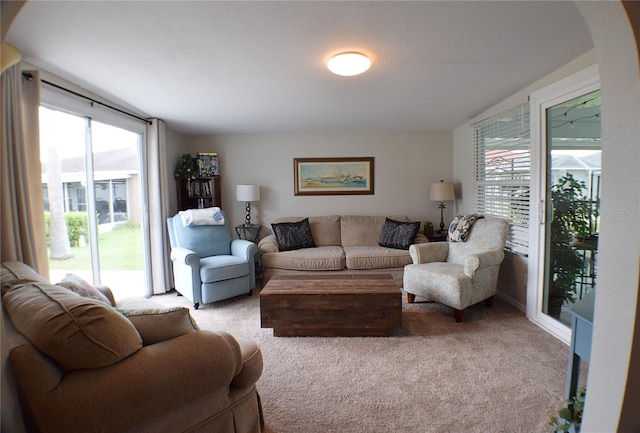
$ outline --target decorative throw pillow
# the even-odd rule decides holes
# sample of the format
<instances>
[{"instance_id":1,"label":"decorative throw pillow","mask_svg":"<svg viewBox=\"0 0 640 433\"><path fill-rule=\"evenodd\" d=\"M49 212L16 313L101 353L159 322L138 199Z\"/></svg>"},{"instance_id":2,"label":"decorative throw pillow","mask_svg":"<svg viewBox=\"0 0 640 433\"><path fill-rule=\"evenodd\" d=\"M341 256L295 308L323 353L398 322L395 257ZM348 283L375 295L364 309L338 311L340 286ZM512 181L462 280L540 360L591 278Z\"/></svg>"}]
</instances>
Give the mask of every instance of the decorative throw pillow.
<instances>
[{"instance_id":1,"label":"decorative throw pillow","mask_svg":"<svg viewBox=\"0 0 640 433\"><path fill-rule=\"evenodd\" d=\"M105 295L92 285L75 274L67 274L63 280L57 283L57 285L64 287L76 293L81 296L93 299L104 303L109 306L113 306L109 300Z\"/></svg>"},{"instance_id":2,"label":"decorative throw pillow","mask_svg":"<svg viewBox=\"0 0 640 433\"><path fill-rule=\"evenodd\" d=\"M392 248L408 250L410 245L414 242L416 236L420 228L420 222L400 222L386 217L382 230L379 243L380 246Z\"/></svg>"},{"instance_id":3,"label":"decorative throw pillow","mask_svg":"<svg viewBox=\"0 0 640 433\"><path fill-rule=\"evenodd\" d=\"M182 307L172 307L168 308L131 309L115 308L130 320L142 338L144 346L167 340L192 332L198 331L199 328L191 316L188 308Z\"/></svg>"},{"instance_id":4,"label":"decorative throw pillow","mask_svg":"<svg viewBox=\"0 0 640 433\"><path fill-rule=\"evenodd\" d=\"M64 371L80 370L106 367L122 360L139 350L142 346L142 339L132 323L114 309L104 303L87 297L83 297L62 286L29 282L16 286L2 297L2 302L15 328L22 334L41 352L50 358Z\"/></svg>"},{"instance_id":5,"label":"decorative throw pillow","mask_svg":"<svg viewBox=\"0 0 640 433\"><path fill-rule=\"evenodd\" d=\"M309 219L306 218L298 222L293 222L273 223L272 225L273 231L278 241L280 251L284 251L295 250L303 248L311 248L316 246L314 242L309 224Z\"/></svg>"}]
</instances>

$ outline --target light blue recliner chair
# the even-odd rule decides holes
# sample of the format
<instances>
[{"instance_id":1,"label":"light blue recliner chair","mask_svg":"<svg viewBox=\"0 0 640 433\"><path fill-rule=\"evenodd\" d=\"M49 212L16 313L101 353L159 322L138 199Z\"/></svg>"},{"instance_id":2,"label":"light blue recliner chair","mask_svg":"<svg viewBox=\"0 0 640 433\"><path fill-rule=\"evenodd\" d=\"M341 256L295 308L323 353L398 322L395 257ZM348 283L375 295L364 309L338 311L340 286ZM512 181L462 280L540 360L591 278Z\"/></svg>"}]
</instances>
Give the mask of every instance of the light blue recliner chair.
<instances>
[{"instance_id":1,"label":"light blue recliner chair","mask_svg":"<svg viewBox=\"0 0 640 433\"><path fill-rule=\"evenodd\" d=\"M170 239L175 288L177 292L191 301L197 310L200 304L213 302L244 294L250 294L255 285L255 257L258 252L257 246L252 242L240 239L233 239L227 221L220 225L194 225L184 226L179 214L167 220Z\"/></svg>"}]
</instances>

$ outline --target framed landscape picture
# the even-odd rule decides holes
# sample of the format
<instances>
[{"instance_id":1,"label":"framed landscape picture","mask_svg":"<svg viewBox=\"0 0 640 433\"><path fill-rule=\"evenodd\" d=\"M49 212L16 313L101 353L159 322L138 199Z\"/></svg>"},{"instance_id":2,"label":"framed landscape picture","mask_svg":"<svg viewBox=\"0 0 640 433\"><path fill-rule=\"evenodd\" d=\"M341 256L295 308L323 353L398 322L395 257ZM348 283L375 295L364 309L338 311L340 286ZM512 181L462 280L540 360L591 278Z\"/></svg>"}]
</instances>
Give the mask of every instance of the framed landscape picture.
<instances>
[{"instance_id":1,"label":"framed landscape picture","mask_svg":"<svg viewBox=\"0 0 640 433\"><path fill-rule=\"evenodd\" d=\"M294 158L294 195L298 196L313 195L374 195L374 157L348 157L346 158Z\"/></svg>"}]
</instances>

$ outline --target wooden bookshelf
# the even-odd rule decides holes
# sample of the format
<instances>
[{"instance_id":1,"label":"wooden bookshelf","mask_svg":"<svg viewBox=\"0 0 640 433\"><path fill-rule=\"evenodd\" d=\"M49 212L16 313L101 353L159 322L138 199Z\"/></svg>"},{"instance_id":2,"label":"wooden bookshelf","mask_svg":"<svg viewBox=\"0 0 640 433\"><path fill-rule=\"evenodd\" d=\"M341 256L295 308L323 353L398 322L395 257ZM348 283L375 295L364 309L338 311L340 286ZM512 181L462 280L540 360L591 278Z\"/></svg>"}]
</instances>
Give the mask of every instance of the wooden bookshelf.
<instances>
[{"instance_id":1,"label":"wooden bookshelf","mask_svg":"<svg viewBox=\"0 0 640 433\"><path fill-rule=\"evenodd\" d=\"M180 178L176 179L177 197L177 203L179 211L190 209L213 207L221 207L221 178L217 176L215 177L199 177L195 179L188 179Z\"/></svg>"}]
</instances>

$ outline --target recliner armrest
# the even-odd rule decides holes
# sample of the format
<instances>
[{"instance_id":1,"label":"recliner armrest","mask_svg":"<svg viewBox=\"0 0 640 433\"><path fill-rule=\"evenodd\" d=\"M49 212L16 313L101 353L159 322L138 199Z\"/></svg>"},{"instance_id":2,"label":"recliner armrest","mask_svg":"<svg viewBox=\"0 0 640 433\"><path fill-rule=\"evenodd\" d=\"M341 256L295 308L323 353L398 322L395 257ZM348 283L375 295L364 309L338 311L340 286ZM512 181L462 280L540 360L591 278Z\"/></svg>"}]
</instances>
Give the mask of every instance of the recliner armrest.
<instances>
[{"instance_id":1,"label":"recliner armrest","mask_svg":"<svg viewBox=\"0 0 640 433\"><path fill-rule=\"evenodd\" d=\"M234 239L231 243L231 254L234 256L239 257L248 261L253 261L254 256L258 253L258 248L255 243L247 240L239 239Z\"/></svg>"},{"instance_id":2,"label":"recliner armrest","mask_svg":"<svg viewBox=\"0 0 640 433\"><path fill-rule=\"evenodd\" d=\"M427 243L413 244L409 247L409 252L414 264L428 263L433 262L442 262L446 261L448 253L448 243L444 242L431 242Z\"/></svg>"},{"instance_id":3,"label":"recliner armrest","mask_svg":"<svg viewBox=\"0 0 640 433\"><path fill-rule=\"evenodd\" d=\"M253 289L256 287L255 279L256 281L256 270L255 257L258 253L258 249L257 245L253 242L247 240L239 239L234 239L231 243L231 254L242 259L247 261L249 265L250 269L250 288Z\"/></svg>"},{"instance_id":4,"label":"recliner armrest","mask_svg":"<svg viewBox=\"0 0 640 433\"><path fill-rule=\"evenodd\" d=\"M504 258L504 250L497 250L495 251L491 251L474 254L465 258L464 269L464 274L471 278L473 277L476 270L491 266L500 265Z\"/></svg>"},{"instance_id":5,"label":"recliner armrest","mask_svg":"<svg viewBox=\"0 0 640 433\"><path fill-rule=\"evenodd\" d=\"M172 261L186 264L187 265L193 267L195 266L200 267L200 258L192 251L188 249L180 247L172 247L170 256Z\"/></svg>"}]
</instances>

